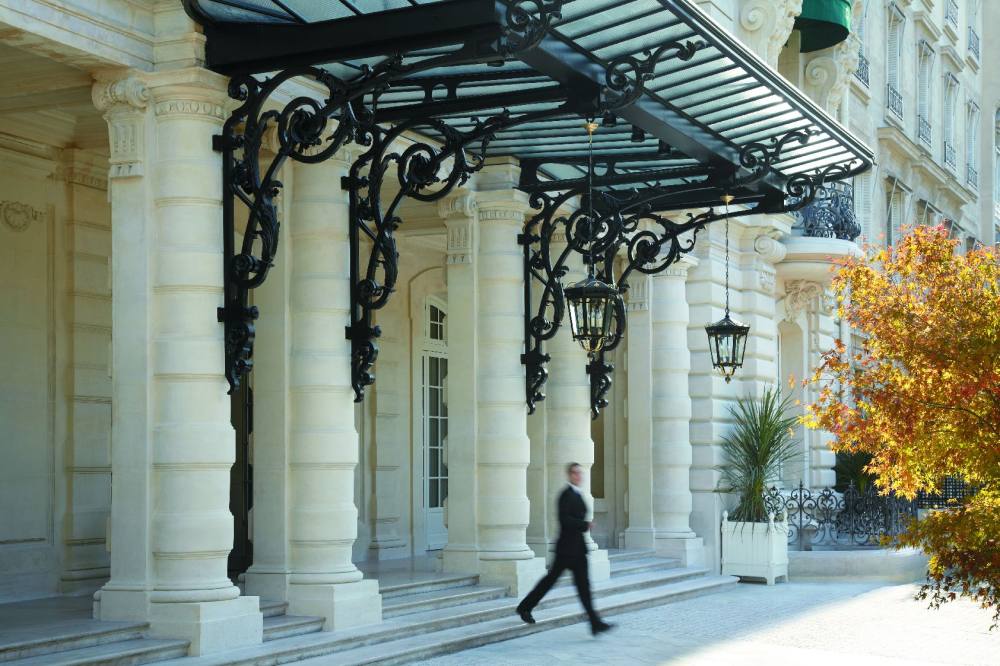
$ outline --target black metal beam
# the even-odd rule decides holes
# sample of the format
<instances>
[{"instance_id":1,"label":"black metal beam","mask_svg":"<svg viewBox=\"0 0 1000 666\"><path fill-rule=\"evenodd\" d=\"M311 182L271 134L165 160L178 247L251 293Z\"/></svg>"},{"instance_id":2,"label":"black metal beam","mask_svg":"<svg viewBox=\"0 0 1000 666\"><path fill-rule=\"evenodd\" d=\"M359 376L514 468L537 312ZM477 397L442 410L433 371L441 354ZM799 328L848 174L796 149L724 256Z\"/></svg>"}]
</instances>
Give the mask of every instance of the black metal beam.
<instances>
[{"instance_id":1,"label":"black metal beam","mask_svg":"<svg viewBox=\"0 0 1000 666\"><path fill-rule=\"evenodd\" d=\"M440 2L306 24L278 23L206 23L204 28L207 39L206 58L208 68L225 75L251 74L396 53L479 40L486 44L501 36L501 26L493 0L444 0Z\"/></svg>"}]
</instances>

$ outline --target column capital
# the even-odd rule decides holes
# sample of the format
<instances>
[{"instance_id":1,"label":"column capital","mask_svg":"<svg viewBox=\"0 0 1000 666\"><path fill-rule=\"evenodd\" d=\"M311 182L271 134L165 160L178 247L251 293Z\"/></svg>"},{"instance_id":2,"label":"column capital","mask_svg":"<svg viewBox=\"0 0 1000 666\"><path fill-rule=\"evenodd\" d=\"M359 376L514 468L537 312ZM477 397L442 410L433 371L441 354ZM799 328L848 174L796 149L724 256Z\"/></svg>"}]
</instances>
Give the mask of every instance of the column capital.
<instances>
[{"instance_id":1,"label":"column capital","mask_svg":"<svg viewBox=\"0 0 1000 666\"><path fill-rule=\"evenodd\" d=\"M699 260L695 257L690 255L684 255L666 269L655 275L655 277L672 278L680 278L685 279L690 269L695 267L699 264Z\"/></svg>"},{"instance_id":2,"label":"column capital","mask_svg":"<svg viewBox=\"0 0 1000 666\"><path fill-rule=\"evenodd\" d=\"M145 114L152 97L144 76L130 71L100 74L92 87L92 99L96 108L104 113L109 133L109 180L142 176L145 172L144 165L146 159Z\"/></svg>"},{"instance_id":3,"label":"column capital","mask_svg":"<svg viewBox=\"0 0 1000 666\"><path fill-rule=\"evenodd\" d=\"M627 293L627 311L632 312L649 310L649 288L651 279L650 276L640 273L629 281L629 289Z\"/></svg>"},{"instance_id":4,"label":"column capital","mask_svg":"<svg viewBox=\"0 0 1000 666\"><path fill-rule=\"evenodd\" d=\"M100 74L92 87L92 99L95 106L98 110L107 113L124 111L129 112L143 111L150 101L150 91L145 81L136 72L127 72L123 74L119 72L114 74Z\"/></svg>"},{"instance_id":5,"label":"column capital","mask_svg":"<svg viewBox=\"0 0 1000 666\"><path fill-rule=\"evenodd\" d=\"M189 68L155 73L148 76L147 81L154 110L157 117L172 116L185 116L197 118L210 118L221 121L227 117L230 107L240 103L228 96L228 78L202 68Z\"/></svg>"},{"instance_id":6,"label":"column capital","mask_svg":"<svg viewBox=\"0 0 1000 666\"><path fill-rule=\"evenodd\" d=\"M493 190L482 192L477 192L475 196L478 212L478 219L482 222L511 223L523 224L526 216L531 214L533 210L529 204L527 194L516 190Z\"/></svg>"},{"instance_id":7,"label":"column capital","mask_svg":"<svg viewBox=\"0 0 1000 666\"><path fill-rule=\"evenodd\" d=\"M478 204L475 193L463 190L456 193L443 199L438 202L438 212L439 216L447 220L453 218L475 218L478 208Z\"/></svg>"}]
</instances>

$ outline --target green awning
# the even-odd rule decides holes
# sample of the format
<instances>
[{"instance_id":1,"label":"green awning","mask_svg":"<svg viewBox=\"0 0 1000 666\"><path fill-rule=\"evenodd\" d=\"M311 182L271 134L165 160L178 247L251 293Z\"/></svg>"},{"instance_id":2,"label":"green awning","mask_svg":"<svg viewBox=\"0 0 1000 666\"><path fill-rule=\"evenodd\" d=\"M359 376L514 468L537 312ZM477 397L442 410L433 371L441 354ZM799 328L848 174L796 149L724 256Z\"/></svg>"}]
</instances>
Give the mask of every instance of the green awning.
<instances>
[{"instance_id":1,"label":"green awning","mask_svg":"<svg viewBox=\"0 0 1000 666\"><path fill-rule=\"evenodd\" d=\"M800 31L800 52L805 53L816 51L833 46L847 39L850 32L852 9L850 0L803 0L802 11L795 21L794 27Z\"/></svg>"}]
</instances>

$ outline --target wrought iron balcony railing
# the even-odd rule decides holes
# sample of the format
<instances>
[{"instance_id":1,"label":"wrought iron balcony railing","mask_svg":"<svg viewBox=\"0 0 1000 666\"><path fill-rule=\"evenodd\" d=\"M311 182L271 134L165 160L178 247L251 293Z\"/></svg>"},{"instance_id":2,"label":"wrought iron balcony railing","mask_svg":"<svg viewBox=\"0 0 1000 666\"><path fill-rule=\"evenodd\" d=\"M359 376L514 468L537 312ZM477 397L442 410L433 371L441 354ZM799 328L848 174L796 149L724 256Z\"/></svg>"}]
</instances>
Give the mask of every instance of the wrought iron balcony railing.
<instances>
[{"instance_id":1,"label":"wrought iron balcony railing","mask_svg":"<svg viewBox=\"0 0 1000 666\"><path fill-rule=\"evenodd\" d=\"M918 116L918 140L926 146L930 147L932 140L932 128L930 122L923 116Z\"/></svg>"},{"instance_id":2,"label":"wrought iron balcony railing","mask_svg":"<svg viewBox=\"0 0 1000 666\"><path fill-rule=\"evenodd\" d=\"M887 84L887 106L889 110L902 120L903 117L903 100L901 94L892 84Z\"/></svg>"},{"instance_id":3,"label":"wrought iron balcony railing","mask_svg":"<svg viewBox=\"0 0 1000 666\"><path fill-rule=\"evenodd\" d=\"M957 157L955 147L950 142L946 141L944 143L944 164L954 170L957 166Z\"/></svg>"},{"instance_id":4,"label":"wrought iron balcony railing","mask_svg":"<svg viewBox=\"0 0 1000 666\"><path fill-rule=\"evenodd\" d=\"M970 53L978 60L980 59L980 38L976 31L970 26L968 30L968 48Z\"/></svg>"},{"instance_id":5,"label":"wrought iron balcony railing","mask_svg":"<svg viewBox=\"0 0 1000 666\"><path fill-rule=\"evenodd\" d=\"M948 0L945 12L945 21L957 32L959 24L959 6L957 0Z\"/></svg>"},{"instance_id":6,"label":"wrought iron balcony railing","mask_svg":"<svg viewBox=\"0 0 1000 666\"><path fill-rule=\"evenodd\" d=\"M863 54L859 54L858 65L854 75L867 87L870 85L870 68L868 59Z\"/></svg>"},{"instance_id":7,"label":"wrought iron balcony railing","mask_svg":"<svg viewBox=\"0 0 1000 666\"><path fill-rule=\"evenodd\" d=\"M966 181L968 185L974 188L978 188L978 170L971 164L967 166L966 177Z\"/></svg>"},{"instance_id":8,"label":"wrought iron balcony railing","mask_svg":"<svg viewBox=\"0 0 1000 666\"><path fill-rule=\"evenodd\" d=\"M857 220L854 208L853 186L838 182L821 187L812 203L795 214L801 223L802 235L809 237L832 238L854 241L861 235L861 227Z\"/></svg>"}]
</instances>

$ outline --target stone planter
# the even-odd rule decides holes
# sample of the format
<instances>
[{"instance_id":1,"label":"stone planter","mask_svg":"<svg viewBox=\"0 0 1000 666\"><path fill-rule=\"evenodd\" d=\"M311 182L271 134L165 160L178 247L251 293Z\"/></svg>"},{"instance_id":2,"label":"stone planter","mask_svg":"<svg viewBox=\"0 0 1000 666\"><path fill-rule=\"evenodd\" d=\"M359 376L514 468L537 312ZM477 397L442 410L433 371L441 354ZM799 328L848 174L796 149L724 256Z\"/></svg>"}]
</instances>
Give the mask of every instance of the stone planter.
<instances>
[{"instance_id":1,"label":"stone planter","mask_svg":"<svg viewBox=\"0 0 1000 666\"><path fill-rule=\"evenodd\" d=\"M788 572L787 525L783 517L780 522L775 522L772 515L768 523L728 522L728 512L723 512L721 529L722 539L722 574L763 579L771 586L779 577L788 582Z\"/></svg>"}]
</instances>

